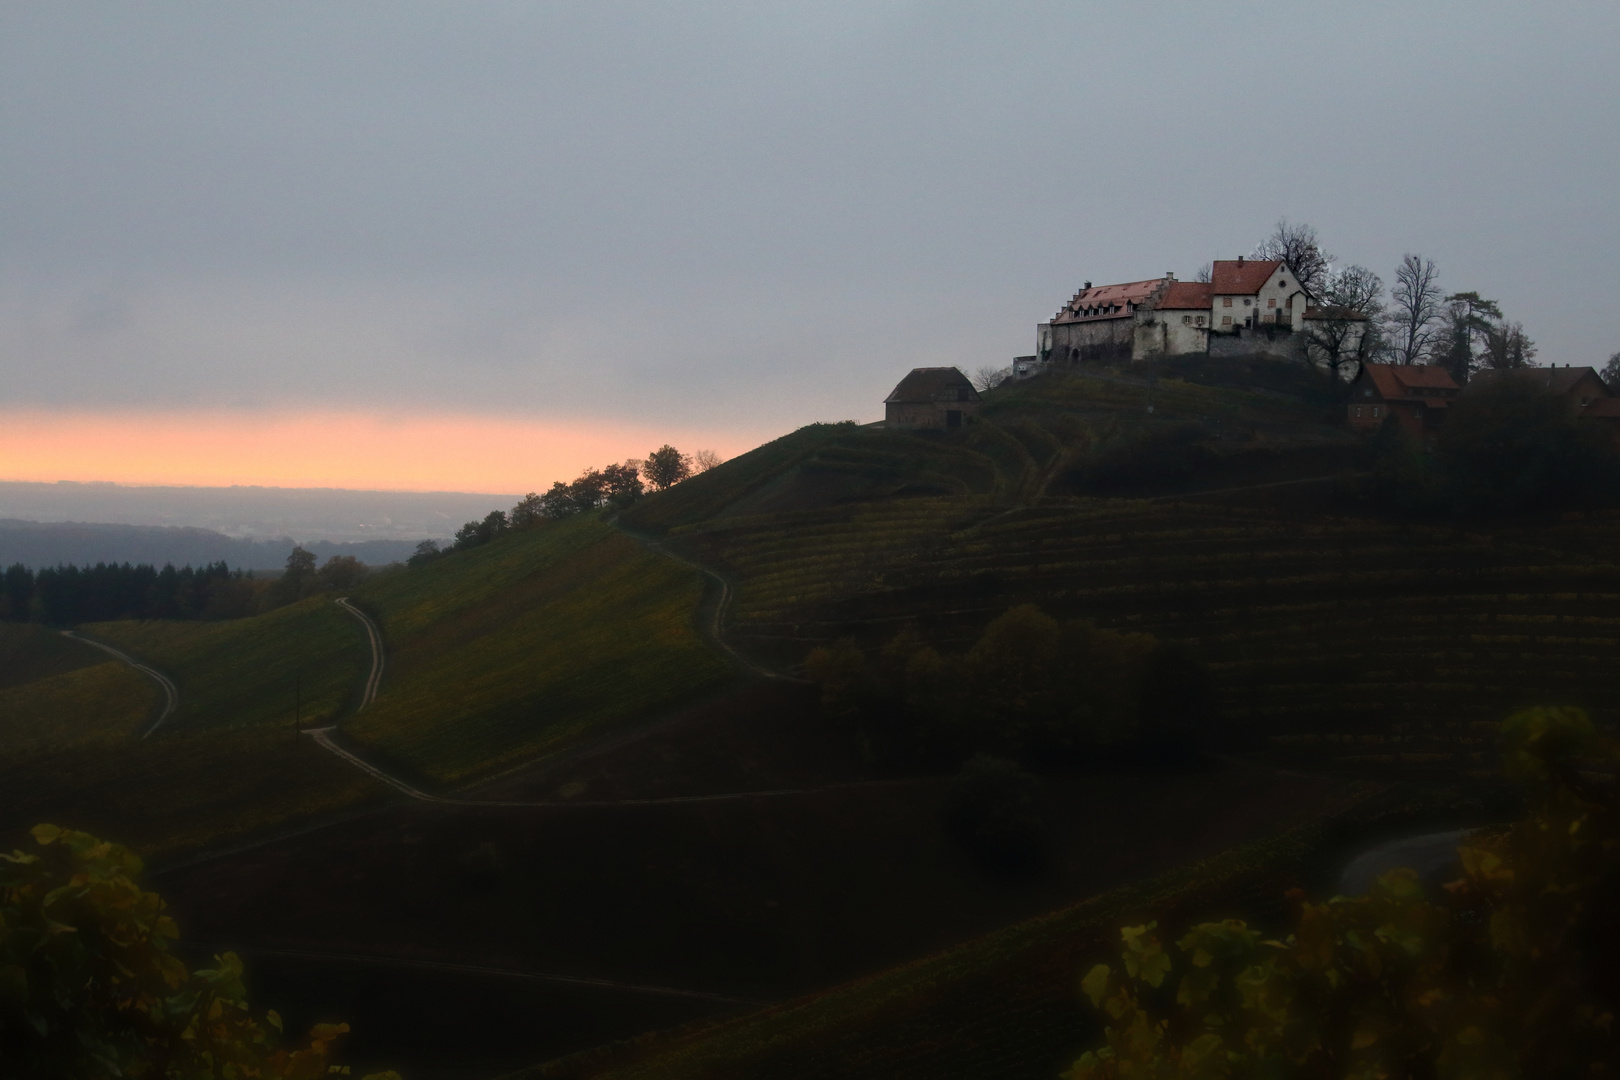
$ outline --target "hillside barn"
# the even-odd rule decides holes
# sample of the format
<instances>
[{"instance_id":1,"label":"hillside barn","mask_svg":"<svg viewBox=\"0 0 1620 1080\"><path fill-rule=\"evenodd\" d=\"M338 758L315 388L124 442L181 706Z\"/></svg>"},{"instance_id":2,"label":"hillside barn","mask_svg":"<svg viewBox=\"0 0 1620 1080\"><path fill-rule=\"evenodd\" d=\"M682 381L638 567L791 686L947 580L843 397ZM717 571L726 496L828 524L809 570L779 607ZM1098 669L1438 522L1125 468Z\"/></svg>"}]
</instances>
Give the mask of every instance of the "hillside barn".
<instances>
[{"instance_id":1,"label":"hillside barn","mask_svg":"<svg viewBox=\"0 0 1620 1080\"><path fill-rule=\"evenodd\" d=\"M976 418L981 406L979 394L965 375L955 367L914 368L895 388L885 400L885 425L894 429L958 429Z\"/></svg>"},{"instance_id":2,"label":"hillside barn","mask_svg":"<svg viewBox=\"0 0 1620 1080\"><path fill-rule=\"evenodd\" d=\"M1377 429L1390 417L1411 434L1423 437L1436 431L1451 401L1457 397L1461 389L1444 368L1432 366L1366 363L1351 385L1347 416L1349 425L1353 430L1368 431Z\"/></svg>"}]
</instances>

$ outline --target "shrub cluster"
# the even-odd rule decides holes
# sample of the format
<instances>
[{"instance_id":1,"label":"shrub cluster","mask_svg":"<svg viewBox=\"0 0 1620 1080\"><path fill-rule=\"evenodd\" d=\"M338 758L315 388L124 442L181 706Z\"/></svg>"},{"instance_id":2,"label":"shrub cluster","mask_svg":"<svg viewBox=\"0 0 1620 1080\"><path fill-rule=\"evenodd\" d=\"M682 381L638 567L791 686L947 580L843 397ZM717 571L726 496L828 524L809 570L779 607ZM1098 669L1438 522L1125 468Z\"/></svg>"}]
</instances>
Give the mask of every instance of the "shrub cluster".
<instances>
[{"instance_id":1,"label":"shrub cluster","mask_svg":"<svg viewBox=\"0 0 1620 1080\"><path fill-rule=\"evenodd\" d=\"M1208 673L1184 645L1162 642L1150 635L1102 630L1080 620L1062 624L1030 605L1021 605L992 621L965 655L943 655L906 629L871 657L847 639L811 652L806 672L820 688L824 712L854 732L865 754L875 760L959 759L981 752L1054 760L1073 758L1101 748L1184 749L1210 740L1212 710Z\"/></svg>"},{"instance_id":2,"label":"shrub cluster","mask_svg":"<svg viewBox=\"0 0 1620 1080\"><path fill-rule=\"evenodd\" d=\"M317 1024L302 1045L284 1040L281 1020L274 1011L256 1013L247 1002L240 959L228 951L215 958L216 967L192 970L173 952L179 933L160 896L140 887L141 861L125 848L84 834L42 824L33 829L34 849L0 855L0 1074L19 1077L67 1077L166 1080L170 1078L279 1077L285 1080L313 1080L350 1071L334 1063L335 1041L349 1029L346 1024ZM398 1080L397 1073L374 1074L374 1080Z\"/></svg>"},{"instance_id":3,"label":"shrub cluster","mask_svg":"<svg viewBox=\"0 0 1620 1080\"><path fill-rule=\"evenodd\" d=\"M1511 716L1504 728L1508 770L1529 786L1535 812L1507 831L1471 837L1459 850L1463 876L1430 895L1412 870L1392 870L1365 896L1306 903L1301 893L1293 932L1275 940L1236 919L1197 925L1167 947L1152 923L1125 928L1121 969L1098 963L1082 980L1082 989L1106 1015L1105 1044L1082 1056L1065 1075L1070 1080L1110 1080L1123 1077L1316 1077L1481 1078L1613 1076L1619 1056L1620 938L1613 915L1620 892L1620 794L1614 782L1620 754L1578 709L1533 709Z\"/></svg>"}]
</instances>

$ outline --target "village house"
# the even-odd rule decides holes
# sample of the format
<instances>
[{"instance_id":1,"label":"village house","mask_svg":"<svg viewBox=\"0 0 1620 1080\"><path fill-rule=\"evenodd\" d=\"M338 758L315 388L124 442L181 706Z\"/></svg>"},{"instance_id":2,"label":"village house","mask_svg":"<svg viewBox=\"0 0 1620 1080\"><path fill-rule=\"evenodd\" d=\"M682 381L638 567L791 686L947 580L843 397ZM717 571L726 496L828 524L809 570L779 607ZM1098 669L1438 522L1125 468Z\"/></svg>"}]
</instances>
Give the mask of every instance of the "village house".
<instances>
[{"instance_id":1,"label":"village house","mask_svg":"<svg viewBox=\"0 0 1620 1080\"><path fill-rule=\"evenodd\" d=\"M1528 367L1504 370L1486 369L1475 372L1470 379L1470 385L1490 385L1502 379L1512 379L1515 383L1563 398L1573 414L1580 415L1595 403L1613 396L1607 385L1594 368L1552 365L1551 367Z\"/></svg>"},{"instance_id":2,"label":"village house","mask_svg":"<svg viewBox=\"0 0 1620 1080\"><path fill-rule=\"evenodd\" d=\"M1379 429L1391 416L1406 431L1418 437L1430 436L1436 431L1452 400L1462 391L1444 367L1366 363L1351 385L1347 414L1349 426L1354 430L1365 431Z\"/></svg>"},{"instance_id":3,"label":"village house","mask_svg":"<svg viewBox=\"0 0 1620 1080\"><path fill-rule=\"evenodd\" d=\"M1475 372L1469 385L1491 385L1504 380L1512 380L1513 384L1531 388L1563 398L1573 416L1594 423L1620 448L1620 402L1594 368L1553 365L1549 367L1529 367L1504 370L1488 369Z\"/></svg>"},{"instance_id":4,"label":"village house","mask_svg":"<svg viewBox=\"0 0 1620 1080\"><path fill-rule=\"evenodd\" d=\"M1089 280L1051 320L1037 326L1037 362L1042 363L1123 362L1173 355L1204 354L1235 357L1267 354L1286 359L1304 359L1312 325L1337 324L1342 348L1353 353L1366 320L1360 313L1312 307L1311 297L1281 261L1240 259L1214 261L1209 282L1181 282L1172 273L1156 279L1093 287Z\"/></svg>"},{"instance_id":5,"label":"village house","mask_svg":"<svg viewBox=\"0 0 1620 1080\"><path fill-rule=\"evenodd\" d=\"M885 426L894 429L927 429L948 430L960 428L977 417L981 404L980 396L966 376L955 367L914 368L895 388L885 400Z\"/></svg>"}]
</instances>

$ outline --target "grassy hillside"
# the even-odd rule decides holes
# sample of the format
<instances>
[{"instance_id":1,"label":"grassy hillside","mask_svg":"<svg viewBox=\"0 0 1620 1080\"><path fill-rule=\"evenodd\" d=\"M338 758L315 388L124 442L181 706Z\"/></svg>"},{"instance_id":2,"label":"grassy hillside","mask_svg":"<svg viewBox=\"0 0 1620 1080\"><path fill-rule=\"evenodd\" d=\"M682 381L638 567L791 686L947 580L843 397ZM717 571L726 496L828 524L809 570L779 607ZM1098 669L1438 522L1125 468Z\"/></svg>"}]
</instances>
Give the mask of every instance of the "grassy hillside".
<instances>
[{"instance_id":1,"label":"grassy hillside","mask_svg":"<svg viewBox=\"0 0 1620 1080\"><path fill-rule=\"evenodd\" d=\"M107 659L106 654L82 643L65 637L53 629L33 624L0 623L0 688L16 686L50 676L101 663Z\"/></svg>"},{"instance_id":2,"label":"grassy hillside","mask_svg":"<svg viewBox=\"0 0 1620 1080\"><path fill-rule=\"evenodd\" d=\"M27 684L0 689L0 754L17 758L41 750L124 743L138 736L151 717L160 695L154 682L121 662L109 661L39 678Z\"/></svg>"},{"instance_id":3,"label":"grassy hillside","mask_svg":"<svg viewBox=\"0 0 1620 1080\"><path fill-rule=\"evenodd\" d=\"M382 623L390 647L389 671L375 705L343 725L346 734L383 757L440 783L451 783L555 750L585 735L675 706L734 677L724 658L703 642L695 622L704 587L699 573L643 546L593 515L514 534L418 570L379 577L356 593Z\"/></svg>"},{"instance_id":4,"label":"grassy hillside","mask_svg":"<svg viewBox=\"0 0 1620 1080\"><path fill-rule=\"evenodd\" d=\"M705 1023L579 1054L517 1074L512 1080L782 1080L1000 1077L1051 1080L1100 1035L1097 1016L1082 1004L1076 981L1091 963L1117 955L1119 926L1154 917L1173 922L1221 914L1263 919L1279 917L1283 891L1296 884L1321 840L1321 826L1308 826L1276 840L1238 850L1136 886L1116 890L861 980L730 1020Z\"/></svg>"},{"instance_id":5,"label":"grassy hillside","mask_svg":"<svg viewBox=\"0 0 1620 1080\"><path fill-rule=\"evenodd\" d=\"M180 689L180 706L164 726L170 730L275 725L292 728L300 699L305 726L333 719L349 705L370 658L362 631L353 617L335 606L329 597L318 596L256 617L218 622L137 620L87 624L82 632L127 651L169 675Z\"/></svg>"}]
</instances>

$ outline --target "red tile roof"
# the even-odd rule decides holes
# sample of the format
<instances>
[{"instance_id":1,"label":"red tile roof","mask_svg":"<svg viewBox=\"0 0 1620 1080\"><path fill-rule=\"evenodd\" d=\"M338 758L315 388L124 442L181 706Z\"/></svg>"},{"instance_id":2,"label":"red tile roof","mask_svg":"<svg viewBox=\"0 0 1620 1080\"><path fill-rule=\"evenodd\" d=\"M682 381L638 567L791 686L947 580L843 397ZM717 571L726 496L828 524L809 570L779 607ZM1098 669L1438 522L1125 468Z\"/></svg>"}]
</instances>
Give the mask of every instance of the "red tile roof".
<instances>
[{"instance_id":1,"label":"red tile roof","mask_svg":"<svg viewBox=\"0 0 1620 1080\"><path fill-rule=\"evenodd\" d=\"M1093 287L1081 290L1051 321L1056 324L1125 317L1130 314L1130 306L1139 305L1154 296L1167 279L1160 278L1126 283Z\"/></svg>"},{"instance_id":2,"label":"red tile roof","mask_svg":"<svg viewBox=\"0 0 1620 1080\"><path fill-rule=\"evenodd\" d=\"M1361 377L1371 381L1383 400L1397 400L1414 396L1413 391L1421 389L1458 392L1460 388L1445 369L1437 366L1380 364L1370 363L1364 365Z\"/></svg>"},{"instance_id":3,"label":"red tile roof","mask_svg":"<svg viewBox=\"0 0 1620 1080\"><path fill-rule=\"evenodd\" d=\"M1279 260L1215 260L1212 265L1212 275L1211 290L1213 295L1251 295L1257 293L1266 283L1281 264Z\"/></svg>"},{"instance_id":4,"label":"red tile roof","mask_svg":"<svg viewBox=\"0 0 1620 1080\"><path fill-rule=\"evenodd\" d=\"M1212 285L1208 283L1172 281L1158 307L1168 310L1182 310L1209 309L1212 305Z\"/></svg>"},{"instance_id":5,"label":"red tile roof","mask_svg":"<svg viewBox=\"0 0 1620 1080\"><path fill-rule=\"evenodd\" d=\"M1476 372L1473 377L1475 381L1486 383L1501 378L1514 378L1557 395L1567 394L1580 382L1589 375L1601 385L1603 380L1591 366L1575 367L1567 365L1563 367L1529 367L1505 370L1486 369ZM1609 390L1605 384L1603 390L1606 396Z\"/></svg>"}]
</instances>

